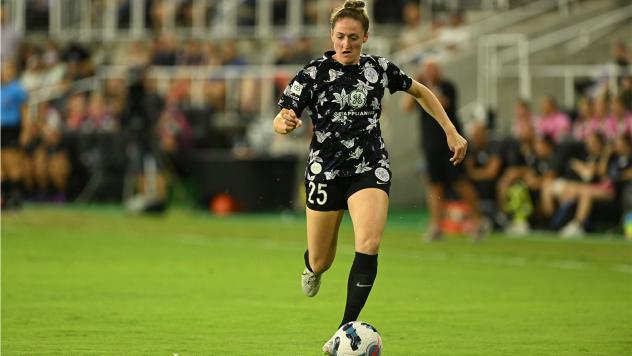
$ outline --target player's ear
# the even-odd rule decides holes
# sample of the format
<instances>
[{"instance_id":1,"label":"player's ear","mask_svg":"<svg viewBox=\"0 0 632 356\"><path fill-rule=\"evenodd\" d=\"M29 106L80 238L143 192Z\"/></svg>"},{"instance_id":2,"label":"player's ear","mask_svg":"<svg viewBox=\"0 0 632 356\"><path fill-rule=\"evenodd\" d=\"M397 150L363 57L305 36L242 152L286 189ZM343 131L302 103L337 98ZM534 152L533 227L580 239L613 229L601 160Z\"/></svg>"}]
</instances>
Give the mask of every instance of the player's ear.
<instances>
[{"instance_id":1,"label":"player's ear","mask_svg":"<svg viewBox=\"0 0 632 356\"><path fill-rule=\"evenodd\" d=\"M363 39L363 43L366 43L368 39L369 35L369 34L370 33L366 32L365 31Z\"/></svg>"}]
</instances>

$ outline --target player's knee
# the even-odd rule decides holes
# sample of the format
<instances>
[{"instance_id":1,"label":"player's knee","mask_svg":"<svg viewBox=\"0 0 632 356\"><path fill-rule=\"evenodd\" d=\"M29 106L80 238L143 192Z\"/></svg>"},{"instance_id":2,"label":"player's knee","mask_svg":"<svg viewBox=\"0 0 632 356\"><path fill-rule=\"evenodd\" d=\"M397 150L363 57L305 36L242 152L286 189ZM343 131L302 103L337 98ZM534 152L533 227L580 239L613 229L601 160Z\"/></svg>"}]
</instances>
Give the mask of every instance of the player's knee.
<instances>
[{"instance_id":1,"label":"player's knee","mask_svg":"<svg viewBox=\"0 0 632 356\"><path fill-rule=\"evenodd\" d=\"M331 258L328 256L313 256L313 258L310 254L310 266L313 272L318 273L322 273L328 270L331 266L333 262L333 258Z\"/></svg>"},{"instance_id":2,"label":"player's knee","mask_svg":"<svg viewBox=\"0 0 632 356\"><path fill-rule=\"evenodd\" d=\"M378 252L381 240L381 234L371 234L360 238L356 244L356 251L367 254L375 254Z\"/></svg>"}]
</instances>

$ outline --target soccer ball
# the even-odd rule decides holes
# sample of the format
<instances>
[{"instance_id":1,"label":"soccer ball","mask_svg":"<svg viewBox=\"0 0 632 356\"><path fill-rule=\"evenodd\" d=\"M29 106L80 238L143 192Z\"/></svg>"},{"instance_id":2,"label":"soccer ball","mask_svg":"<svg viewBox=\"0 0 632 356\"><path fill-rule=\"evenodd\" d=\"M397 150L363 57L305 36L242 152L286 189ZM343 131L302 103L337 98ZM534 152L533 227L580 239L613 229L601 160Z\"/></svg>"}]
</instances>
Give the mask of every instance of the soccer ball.
<instances>
[{"instance_id":1,"label":"soccer ball","mask_svg":"<svg viewBox=\"0 0 632 356\"><path fill-rule=\"evenodd\" d=\"M338 356L380 356L382 352L382 340L380 334L373 326L368 323L359 321L354 321L345 324L339 329L334 336L334 340L333 355Z\"/></svg>"}]
</instances>

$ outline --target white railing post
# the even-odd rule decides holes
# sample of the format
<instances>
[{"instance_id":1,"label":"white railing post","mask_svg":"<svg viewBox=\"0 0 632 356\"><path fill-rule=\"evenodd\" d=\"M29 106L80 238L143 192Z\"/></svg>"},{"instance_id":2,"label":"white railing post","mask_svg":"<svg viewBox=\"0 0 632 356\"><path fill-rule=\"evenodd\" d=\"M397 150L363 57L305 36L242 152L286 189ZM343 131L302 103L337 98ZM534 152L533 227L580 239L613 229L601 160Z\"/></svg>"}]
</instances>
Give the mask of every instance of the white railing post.
<instances>
[{"instance_id":1,"label":"white railing post","mask_svg":"<svg viewBox=\"0 0 632 356\"><path fill-rule=\"evenodd\" d=\"M50 0L49 19L49 33L54 37L61 37L61 15L62 5L60 0Z\"/></svg>"},{"instance_id":2,"label":"white railing post","mask_svg":"<svg viewBox=\"0 0 632 356\"><path fill-rule=\"evenodd\" d=\"M256 6L257 13L256 16L256 32L259 37L267 37L271 36L272 32L272 0L258 0Z\"/></svg>"},{"instance_id":3,"label":"white railing post","mask_svg":"<svg viewBox=\"0 0 632 356\"><path fill-rule=\"evenodd\" d=\"M193 3L192 27L191 32L194 38L204 38L206 31L206 20L207 0L195 0Z\"/></svg>"},{"instance_id":4,"label":"white railing post","mask_svg":"<svg viewBox=\"0 0 632 356\"><path fill-rule=\"evenodd\" d=\"M162 27L160 28L164 31L172 34L175 28L176 6L176 2L172 1L163 1L162 5L163 7Z\"/></svg>"},{"instance_id":5,"label":"white railing post","mask_svg":"<svg viewBox=\"0 0 632 356\"><path fill-rule=\"evenodd\" d=\"M92 18L91 14L92 6L92 0L82 0L79 5L80 19L78 32L78 37L82 40L86 40L91 39L92 33Z\"/></svg>"},{"instance_id":6,"label":"white railing post","mask_svg":"<svg viewBox=\"0 0 632 356\"><path fill-rule=\"evenodd\" d=\"M293 0L295 1L288 1L287 8L287 21L288 33L294 36L298 36L301 32L301 26L303 22L303 1Z\"/></svg>"},{"instance_id":7,"label":"white railing post","mask_svg":"<svg viewBox=\"0 0 632 356\"><path fill-rule=\"evenodd\" d=\"M9 3L11 9L10 20L14 30L15 30L18 35L25 35L25 22L26 10L25 1L19 0L14 0Z\"/></svg>"},{"instance_id":8,"label":"white railing post","mask_svg":"<svg viewBox=\"0 0 632 356\"><path fill-rule=\"evenodd\" d=\"M131 22L130 26L131 30L131 35L136 39L142 38L145 33L145 26L146 28L145 19L145 0L133 0L131 7Z\"/></svg>"},{"instance_id":9,"label":"white railing post","mask_svg":"<svg viewBox=\"0 0 632 356\"><path fill-rule=\"evenodd\" d=\"M103 35L104 39L108 40L112 40L116 38L118 28L117 17L117 7L116 9L117 3L114 1L106 1L105 4L104 25L103 30Z\"/></svg>"},{"instance_id":10,"label":"white railing post","mask_svg":"<svg viewBox=\"0 0 632 356\"><path fill-rule=\"evenodd\" d=\"M520 96L526 99L531 99L531 88L532 90L531 81L531 75L529 65L529 44L526 38L522 38L518 43L519 59L519 67L520 89Z\"/></svg>"}]
</instances>

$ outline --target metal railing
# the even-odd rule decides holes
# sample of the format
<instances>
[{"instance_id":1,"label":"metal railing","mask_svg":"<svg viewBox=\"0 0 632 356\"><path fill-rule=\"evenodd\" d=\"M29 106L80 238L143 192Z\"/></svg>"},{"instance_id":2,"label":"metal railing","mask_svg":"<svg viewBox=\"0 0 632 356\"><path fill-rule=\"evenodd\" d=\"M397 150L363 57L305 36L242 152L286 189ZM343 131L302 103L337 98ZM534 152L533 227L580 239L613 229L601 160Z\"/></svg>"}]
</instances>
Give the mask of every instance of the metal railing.
<instances>
[{"instance_id":1,"label":"metal railing","mask_svg":"<svg viewBox=\"0 0 632 356\"><path fill-rule=\"evenodd\" d=\"M581 22L538 37L533 39L528 39L523 35L517 34L495 35L487 35L479 39L478 54L478 102L486 107L498 107L498 98L499 82L503 76L518 76L519 95L527 99L531 98L533 77L548 73L552 77L566 77L565 89L570 86L575 73L573 68L589 69L587 66L572 66L548 67L557 69L544 73L542 67L535 68L529 65L529 57L538 52L563 45L569 45L572 51L577 51L577 42L584 43L589 40L594 32L599 37L603 37L605 32L619 24L624 23L632 18L632 5L627 5ZM574 102L574 93L567 91L564 95L564 103L572 105ZM514 61L518 61L518 66L513 66L508 65ZM603 70L604 66L597 66ZM583 73L584 78L587 73Z\"/></svg>"},{"instance_id":2,"label":"metal railing","mask_svg":"<svg viewBox=\"0 0 632 356\"><path fill-rule=\"evenodd\" d=\"M218 122L229 121L235 114L239 112L243 94L249 95L254 102L252 106L253 110L250 114L254 117L273 117L276 113L276 94L277 85L285 81L289 81L299 70L301 66L289 65L276 66L270 65L252 65L248 66L175 66L171 67L157 66L149 67L145 74L145 78L155 81L157 90L160 95L165 96L169 93L172 84L179 80L185 80L188 84L187 104L193 107L203 107L209 105L210 100L204 93L204 85L210 81L221 82L225 89L223 110L219 114ZM123 80L127 86L132 84L129 79L130 68L123 66L105 66L99 68L94 76L76 81L67 86L54 85L49 87L38 88L29 92L29 103L33 110L38 103L62 98L69 93L86 93L103 90L107 80L112 79ZM247 82L251 83L257 95L247 91L240 86Z\"/></svg>"}]
</instances>

